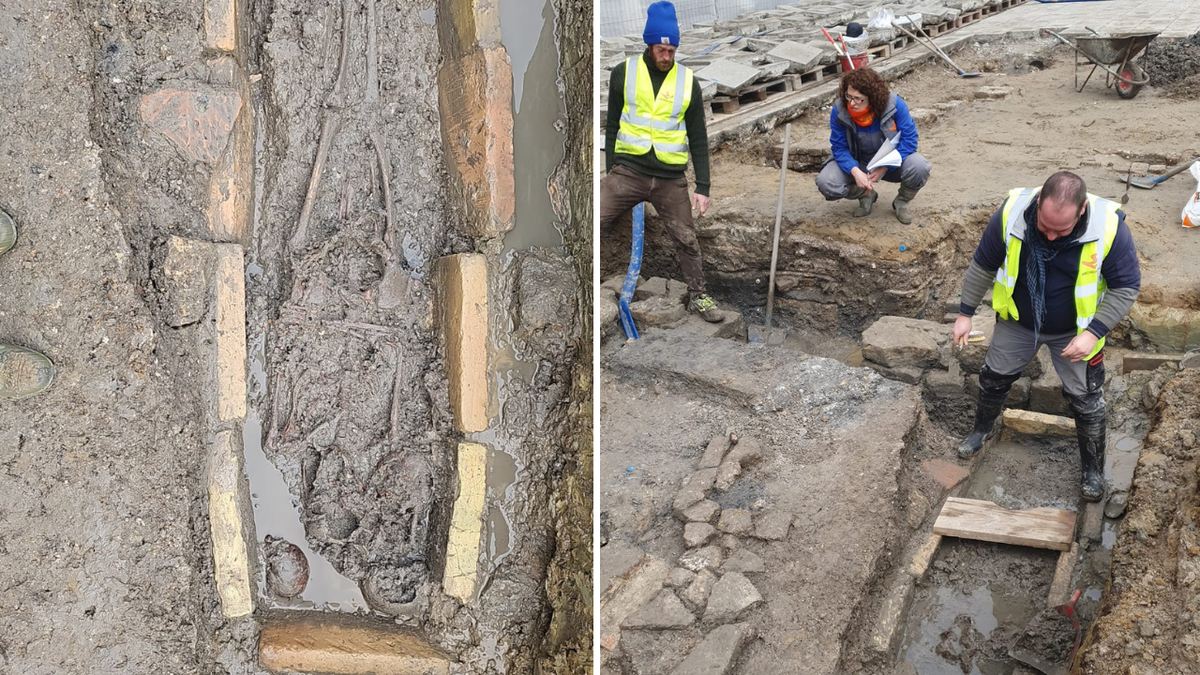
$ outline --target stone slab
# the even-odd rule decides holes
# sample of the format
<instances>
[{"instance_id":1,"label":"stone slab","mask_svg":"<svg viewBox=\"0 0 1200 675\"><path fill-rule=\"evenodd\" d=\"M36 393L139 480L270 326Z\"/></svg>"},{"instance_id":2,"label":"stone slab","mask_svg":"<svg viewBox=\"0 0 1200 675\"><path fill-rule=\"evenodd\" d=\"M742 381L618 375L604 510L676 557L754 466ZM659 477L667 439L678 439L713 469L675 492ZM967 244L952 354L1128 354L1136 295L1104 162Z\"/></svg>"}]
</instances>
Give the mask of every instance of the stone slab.
<instances>
[{"instance_id":1,"label":"stone slab","mask_svg":"<svg viewBox=\"0 0 1200 675\"><path fill-rule=\"evenodd\" d=\"M718 94L735 95L744 87L754 82L759 77L760 73L758 69L751 66L745 65L726 59L719 59L700 69L695 73L696 77L716 83Z\"/></svg>"},{"instance_id":2,"label":"stone slab","mask_svg":"<svg viewBox=\"0 0 1200 675\"><path fill-rule=\"evenodd\" d=\"M1003 427L1008 431L1032 435L1075 436L1075 427L1074 420L1067 418L1024 410L1017 410L1009 408L1004 410L1003 417Z\"/></svg>"},{"instance_id":3,"label":"stone slab","mask_svg":"<svg viewBox=\"0 0 1200 675\"><path fill-rule=\"evenodd\" d=\"M599 644L603 650L612 651L620 645L620 624L630 615L659 594L670 572L670 566L660 558L648 554L640 564L635 567L621 579L616 580L605 594L601 598L597 624L599 632Z\"/></svg>"},{"instance_id":4,"label":"stone slab","mask_svg":"<svg viewBox=\"0 0 1200 675\"><path fill-rule=\"evenodd\" d=\"M167 239L167 251L162 267L164 300L162 304L164 318L168 325L176 328L196 323L204 318L210 304L210 293L209 282L213 275L215 262L215 249L211 243L186 239L172 235Z\"/></svg>"},{"instance_id":5,"label":"stone slab","mask_svg":"<svg viewBox=\"0 0 1200 675\"><path fill-rule=\"evenodd\" d=\"M684 528L684 543L688 548L692 548L705 545L715 537L717 533L717 529L707 522L688 522Z\"/></svg>"},{"instance_id":6,"label":"stone slab","mask_svg":"<svg viewBox=\"0 0 1200 675\"><path fill-rule=\"evenodd\" d=\"M738 535L747 533L753 528L751 512L741 509L724 509L721 514L717 524L717 529L725 533Z\"/></svg>"},{"instance_id":7,"label":"stone slab","mask_svg":"<svg viewBox=\"0 0 1200 675\"><path fill-rule=\"evenodd\" d=\"M247 542L251 521L244 518L243 505L249 505L248 489L242 477L242 452L240 431L224 430L216 433L209 441L208 462L208 517L214 564L214 574L223 617L232 618L248 615L254 611L253 575Z\"/></svg>"},{"instance_id":8,"label":"stone slab","mask_svg":"<svg viewBox=\"0 0 1200 675\"><path fill-rule=\"evenodd\" d=\"M488 425L488 372L487 351L488 307L487 266L485 256L478 254L468 253L443 257L435 263L435 277L437 284L437 314L440 331L446 353L446 367L451 408L459 431L469 433L484 431Z\"/></svg>"},{"instance_id":9,"label":"stone slab","mask_svg":"<svg viewBox=\"0 0 1200 675\"><path fill-rule=\"evenodd\" d=\"M482 538L486 491L487 448L481 444L464 442L458 446L458 489L453 508L446 552L446 561L443 579L443 589L446 594L466 603L475 593L479 554Z\"/></svg>"},{"instance_id":10,"label":"stone slab","mask_svg":"<svg viewBox=\"0 0 1200 675\"><path fill-rule=\"evenodd\" d=\"M815 67L823 55L823 51L804 43L788 40L779 44L768 52L768 56L777 59L785 60L794 66L796 72L805 72Z\"/></svg>"},{"instance_id":11,"label":"stone slab","mask_svg":"<svg viewBox=\"0 0 1200 675\"><path fill-rule=\"evenodd\" d=\"M685 628L695 623L695 616L687 609L674 592L669 589L663 589L653 600L626 618L621 624L621 628L631 628L653 630L664 630Z\"/></svg>"},{"instance_id":12,"label":"stone slab","mask_svg":"<svg viewBox=\"0 0 1200 675\"><path fill-rule=\"evenodd\" d=\"M786 539L793 517L792 513L779 510L760 513L755 520L754 536L759 539L774 541Z\"/></svg>"},{"instance_id":13,"label":"stone slab","mask_svg":"<svg viewBox=\"0 0 1200 675\"><path fill-rule=\"evenodd\" d=\"M728 435L723 434L715 437L710 441L698 464L698 468L714 468L719 467L721 463L730 447L730 440Z\"/></svg>"},{"instance_id":14,"label":"stone slab","mask_svg":"<svg viewBox=\"0 0 1200 675\"><path fill-rule=\"evenodd\" d=\"M736 621L763 602L763 598L751 581L739 572L727 572L717 581L709 597L703 620L709 623L724 624Z\"/></svg>"},{"instance_id":15,"label":"stone slab","mask_svg":"<svg viewBox=\"0 0 1200 675\"><path fill-rule=\"evenodd\" d=\"M259 661L261 666L275 672L302 673L323 673L335 675L373 675L379 673L394 675L449 675L451 664L450 656L429 644L422 636L390 624L344 614L333 615L310 613L294 613L285 617L271 616L265 621L259 640Z\"/></svg>"},{"instance_id":16,"label":"stone slab","mask_svg":"<svg viewBox=\"0 0 1200 675\"><path fill-rule=\"evenodd\" d=\"M237 50L238 19L237 4L236 0L204 0L203 14L205 46L211 49L227 52L233 52Z\"/></svg>"},{"instance_id":17,"label":"stone slab","mask_svg":"<svg viewBox=\"0 0 1200 675\"><path fill-rule=\"evenodd\" d=\"M741 623L721 626L710 632L671 673L671 675L730 675L741 651L753 639L755 632L749 623Z\"/></svg>"},{"instance_id":18,"label":"stone slab","mask_svg":"<svg viewBox=\"0 0 1200 675\"><path fill-rule=\"evenodd\" d=\"M720 512L720 506L716 502L705 499L691 505L683 511L684 520L688 522L693 522L712 523L717 517Z\"/></svg>"},{"instance_id":19,"label":"stone slab","mask_svg":"<svg viewBox=\"0 0 1200 675\"><path fill-rule=\"evenodd\" d=\"M483 238L496 238L512 229L515 205L515 186L513 157L512 72L508 56L502 48L481 50L444 62L438 74L438 91L443 141L446 151L446 162L454 192L464 209L464 235Z\"/></svg>"},{"instance_id":20,"label":"stone slab","mask_svg":"<svg viewBox=\"0 0 1200 675\"><path fill-rule=\"evenodd\" d=\"M884 315L863 332L863 359L890 368L927 368L938 360L939 344L938 336L949 335L944 325L929 321Z\"/></svg>"},{"instance_id":21,"label":"stone slab","mask_svg":"<svg viewBox=\"0 0 1200 675\"><path fill-rule=\"evenodd\" d=\"M222 422L239 422L244 420L246 415L246 381L247 365L245 294L245 269L243 251L239 244L217 244L216 249L216 265L214 283L214 296L216 339L215 381L217 419Z\"/></svg>"}]
</instances>

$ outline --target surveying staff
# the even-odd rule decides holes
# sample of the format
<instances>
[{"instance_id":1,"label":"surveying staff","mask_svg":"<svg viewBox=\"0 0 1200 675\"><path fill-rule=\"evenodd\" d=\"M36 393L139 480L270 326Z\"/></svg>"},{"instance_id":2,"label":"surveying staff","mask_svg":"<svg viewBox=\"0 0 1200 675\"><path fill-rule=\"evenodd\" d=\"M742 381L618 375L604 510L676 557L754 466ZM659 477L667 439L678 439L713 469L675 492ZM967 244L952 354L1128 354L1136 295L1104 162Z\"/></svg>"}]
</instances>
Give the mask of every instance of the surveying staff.
<instances>
[{"instance_id":1,"label":"surveying staff","mask_svg":"<svg viewBox=\"0 0 1200 675\"><path fill-rule=\"evenodd\" d=\"M993 291L992 304L997 316L994 334L979 376L979 397L974 429L959 445L958 456L968 458L977 453L992 430L1007 393L1042 343L1048 346L1066 398L1074 414L1082 464L1082 497L1095 502L1104 496L1103 472L1106 443L1103 349L1105 334L1125 317L1138 296L1141 276L1135 247L1120 204L1088 194L1083 179L1065 170L1052 175L1041 188L1013 189L987 225L966 274L961 292L960 313L953 330L954 344L965 345L972 325L971 318L990 284Z\"/></svg>"},{"instance_id":2,"label":"surveying staff","mask_svg":"<svg viewBox=\"0 0 1200 675\"><path fill-rule=\"evenodd\" d=\"M932 166L917 150L918 132L905 101L890 91L887 85L874 70L864 67L843 73L830 120L831 155L816 178L817 189L829 201L841 199L858 199L859 205L853 215L860 218L869 215L878 196L874 186L881 180L900 184L897 196L892 203L896 218L903 224L911 223L909 204L927 182ZM902 161L898 167L878 167L868 172L866 168L883 144L899 136L896 147Z\"/></svg>"},{"instance_id":3,"label":"surveying staff","mask_svg":"<svg viewBox=\"0 0 1200 675\"><path fill-rule=\"evenodd\" d=\"M40 393L49 387L55 375L55 368L49 359L41 353L15 345L0 343L0 400L25 398ZM0 254L5 253L15 245L17 236L15 223L7 213L0 209Z\"/></svg>"},{"instance_id":4,"label":"surveying staff","mask_svg":"<svg viewBox=\"0 0 1200 675\"><path fill-rule=\"evenodd\" d=\"M673 61L680 35L673 4L663 1L650 5L643 38L649 48L639 57L632 57L615 67L611 73L606 124L606 175L600 182L600 224L603 229L643 200L651 202L664 221L676 245L683 279L689 288L688 308L710 322L719 322L723 318L714 301L706 294L700 250L691 211L694 205L702 216L709 206L709 156L701 88L690 69ZM689 204L687 180L684 176L690 151L695 170L696 190Z\"/></svg>"}]
</instances>

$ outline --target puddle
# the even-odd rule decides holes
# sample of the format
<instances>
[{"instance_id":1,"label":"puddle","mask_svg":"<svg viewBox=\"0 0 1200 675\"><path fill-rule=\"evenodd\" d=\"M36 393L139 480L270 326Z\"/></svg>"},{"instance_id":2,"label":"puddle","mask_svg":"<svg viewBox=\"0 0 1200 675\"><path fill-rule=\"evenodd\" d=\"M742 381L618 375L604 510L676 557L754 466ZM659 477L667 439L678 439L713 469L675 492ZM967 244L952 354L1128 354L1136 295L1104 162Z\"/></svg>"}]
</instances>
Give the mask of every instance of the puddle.
<instances>
[{"instance_id":1,"label":"puddle","mask_svg":"<svg viewBox=\"0 0 1200 675\"><path fill-rule=\"evenodd\" d=\"M1115 489L1126 490L1132 483L1133 477L1142 448L1142 442L1141 438L1119 433L1112 433L1107 445L1108 451L1106 457L1106 475L1110 483Z\"/></svg>"},{"instance_id":2,"label":"puddle","mask_svg":"<svg viewBox=\"0 0 1200 675\"><path fill-rule=\"evenodd\" d=\"M261 419L254 407L267 395L268 380L265 370L265 333L260 326L253 325L252 312L247 312L248 374L247 383L248 413L243 428L245 471L248 477L256 534L256 550L267 535L283 538L299 547L309 562L309 581L304 591L295 598L284 600L274 597L266 591L264 566L259 565L258 593L260 602L276 608L301 609L321 609L349 612L369 611L358 585L337 572L329 562L309 547L304 530L300 502L288 489L282 473L267 457L263 449L263 437ZM253 241L258 242L263 189L262 178L264 174L263 134L260 127L256 132L256 160L254 194ZM263 286L266 280L264 268L258 262L256 250L247 254L246 278L247 298L251 297L256 287ZM256 119L263 119L261 107Z\"/></svg>"},{"instance_id":3,"label":"puddle","mask_svg":"<svg viewBox=\"0 0 1200 675\"><path fill-rule=\"evenodd\" d=\"M1008 675L1012 670L1012 662L998 651L1007 651L997 646L984 644L1000 626L1021 627L1036 615L1039 608L1027 598L993 592L987 584L982 584L965 595L947 587L923 590L914 602L910 616L909 639L901 649L900 660L912 665L920 675Z\"/></svg>"},{"instance_id":4,"label":"puddle","mask_svg":"<svg viewBox=\"0 0 1200 675\"><path fill-rule=\"evenodd\" d=\"M548 181L565 156L565 106L559 73L559 54L555 31L555 14L550 1L501 0L499 4L502 42L511 60L513 75L515 214L515 228L503 237L506 250L520 250L532 247L561 247L565 243L551 204Z\"/></svg>"}]
</instances>

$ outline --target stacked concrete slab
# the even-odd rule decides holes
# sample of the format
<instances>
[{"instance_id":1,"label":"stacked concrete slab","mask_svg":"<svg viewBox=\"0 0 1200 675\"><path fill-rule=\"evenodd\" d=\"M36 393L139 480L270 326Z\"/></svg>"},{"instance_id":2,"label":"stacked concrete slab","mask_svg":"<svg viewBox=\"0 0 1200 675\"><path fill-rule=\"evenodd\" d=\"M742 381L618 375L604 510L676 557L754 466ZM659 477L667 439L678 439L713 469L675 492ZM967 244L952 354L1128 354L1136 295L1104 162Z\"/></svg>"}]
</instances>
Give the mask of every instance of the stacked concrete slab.
<instances>
[{"instance_id":1,"label":"stacked concrete slab","mask_svg":"<svg viewBox=\"0 0 1200 675\"><path fill-rule=\"evenodd\" d=\"M731 95L754 84L777 79L784 74L799 74L836 63L837 54L820 30L825 27L832 35L844 34L848 23L857 22L867 27L871 13L884 7L879 3L865 5L825 0L803 0L769 10L750 13L732 19L699 23L682 32L676 59L698 72L706 101L717 95ZM974 12L985 6L1001 5L1001 0L900 0L885 5L896 17L919 14L922 25L938 25ZM641 35L635 34L622 37L601 38L597 63L597 82L607 83L613 68L629 57L640 55L645 48ZM897 36L893 28L867 30L868 48L890 43ZM601 92L600 110L607 110L607 89L606 85Z\"/></svg>"}]
</instances>

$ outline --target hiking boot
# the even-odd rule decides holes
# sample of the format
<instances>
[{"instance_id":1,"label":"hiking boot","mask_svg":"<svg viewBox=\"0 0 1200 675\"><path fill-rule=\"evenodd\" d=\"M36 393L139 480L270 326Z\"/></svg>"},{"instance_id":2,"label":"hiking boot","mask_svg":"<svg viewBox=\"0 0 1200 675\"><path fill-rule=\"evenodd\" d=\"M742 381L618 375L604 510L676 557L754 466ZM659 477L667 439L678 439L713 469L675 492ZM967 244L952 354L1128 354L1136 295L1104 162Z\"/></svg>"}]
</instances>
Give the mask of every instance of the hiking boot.
<instances>
[{"instance_id":1,"label":"hiking boot","mask_svg":"<svg viewBox=\"0 0 1200 675\"><path fill-rule=\"evenodd\" d=\"M960 458L967 459L977 454L982 448L986 439L993 433L995 423L1001 412L1003 404L1012 385L1020 376L1020 372L1010 375L998 375L985 365L980 371L979 384L979 397L973 431L958 445L957 452Z\"/></svg>"},{"instance_id":2,"label":"hiking boot","mask_svg":"<svg viewBox=\"0 0 1200 675\"><path fill-rule=\"evenodd\" d=\"M721 322L724 318L723 313L718 309L714 300L706 294L702 293L695 296L689 304L689 309L696 312L706 321L714 323Z\"/></svg>"},{"instance_id":3,"label":"hiking boot","mask_svg":"<svg viewBox=\"0 0 1200 675\"><path fill-rule=\"evenodd\" d=\"M875 190L871 190L868 194L858 197L859 206L853 213L854 217L864 217L869 216L872 210L873 204L878 199L878 194Z\"/></svg>"},{"instance_id":4,"label":"hiking boot","mask_svg":"<svg viewBox=\"0 0 1200 675\"><path fill-rule=\"evenodd\" d=\"M0 399L20 399L38 394L49 387L55 375L55 368L49 359L38 352L14 345L0 344Z\"/></svg>"},{"instance_id":5,"label":"hiking boot","mask_svg":"<svg viewBox=\"0 0 1200 675\"><path fill-rule=\"evenodd\" d=\"M911 224L911 216L909 212L909 205L911 201L916 195L917 191L901 186L895 199L892 204L897 220L903 224Z\"/></svg>"},{"instance_id":6,"label":"hiking boot","mask_svg":"<svg viewBox=\"0 0 1200 675\"><path fill-rule=\"evenodd\" d=\"M0 210L0 254L3 254L13 247L16 241L16 227L12 218L2 210Z\"/></svg>"}]
</instances>

